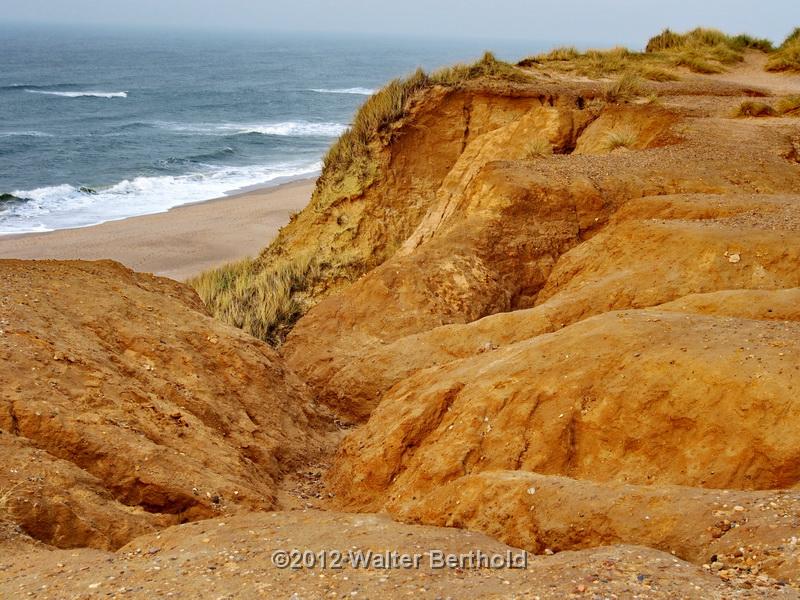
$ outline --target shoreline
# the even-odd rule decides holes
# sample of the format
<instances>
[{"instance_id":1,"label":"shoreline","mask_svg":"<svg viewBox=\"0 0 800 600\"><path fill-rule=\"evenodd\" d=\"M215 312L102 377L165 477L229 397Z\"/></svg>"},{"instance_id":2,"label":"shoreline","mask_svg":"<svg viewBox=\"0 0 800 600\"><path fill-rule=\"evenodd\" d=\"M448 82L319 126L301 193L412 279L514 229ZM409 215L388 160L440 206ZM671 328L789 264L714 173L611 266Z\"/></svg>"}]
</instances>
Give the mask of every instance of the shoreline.
<instances>
[{"instance_id":1,"label":"shoreline","mask_svg":"<svg viewBox=\"0 0 800 600\"><path fill-rule=\"evenodd\" d=\"M292 213L303 209L309 201L316 181L314 177L287 181L276 185L242 189L230 195L179 205L162 212L128 217L87 226L44 232L32 232L0 236L0 258L47 259L115 260L133 269L183 281L208 269L256 255L274 239L279 229L287 223ZM220 203L225 203L225 210L219 210Z\"/></svg>"},{"instance_id":2,"label":"shoreline","mask_svg":"<svg viewBox=\"0 0 800 600\"><path fill-rule=\"evenodd\" d=\"M64 231L84 229L100 226L109 223L125 221L138 218L167 213L185 207L237 198L249 195L278 189L296 184L308 182L314 183L319 178L319 173L295 177L289 176L263 183L234 189L225 195L182 203L159 211L132 215L126 217L114 218L94 223L44 231L31 231L16 233L0 233L0 240L25 236L46 235Z\"/></svg>"}]
</instances>

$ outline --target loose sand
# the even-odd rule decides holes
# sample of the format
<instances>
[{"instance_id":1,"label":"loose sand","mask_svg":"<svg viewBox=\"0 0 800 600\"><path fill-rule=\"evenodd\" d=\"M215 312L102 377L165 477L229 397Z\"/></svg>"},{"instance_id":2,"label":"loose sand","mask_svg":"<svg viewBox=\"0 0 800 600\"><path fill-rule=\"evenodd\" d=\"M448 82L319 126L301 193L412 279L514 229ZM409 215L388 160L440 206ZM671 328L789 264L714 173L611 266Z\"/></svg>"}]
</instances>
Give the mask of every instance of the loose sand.
<instances>
[{"instance_id":1,"label":"loose sand","mask_svg":"<svg viewBox=\"0 0 800 600\"><path fill-rule=\"evenodd\" d=\"M280 228L288 222L292 212L301 210L309 201L315 183L311 179L194 204L180 206L163 213L129 218L89 227L34 234L0 236L0 258L45 259L114 259L135 270L183 280L215 266L256 254L274 238Z\"/></svg>"}]
</instances>

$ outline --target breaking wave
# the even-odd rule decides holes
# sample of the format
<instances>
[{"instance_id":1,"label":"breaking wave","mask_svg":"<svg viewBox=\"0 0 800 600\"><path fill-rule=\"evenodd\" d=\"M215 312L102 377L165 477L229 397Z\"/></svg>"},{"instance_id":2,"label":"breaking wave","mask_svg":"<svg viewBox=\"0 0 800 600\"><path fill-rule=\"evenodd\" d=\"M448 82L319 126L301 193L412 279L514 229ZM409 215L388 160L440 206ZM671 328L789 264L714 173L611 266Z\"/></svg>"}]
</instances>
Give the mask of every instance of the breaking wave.
<instances>
[{"instance_id":1,"label":"breaking wave","mask_svg":"<svg viewBox=\"0 0 800 600\"><path fill-rule=\"evenodd\" d=\"M318 161L273 164L265 166L215 167L199 165L195 172L174 176L144 176L122 181L108 187L92 189L65 184L34 189L12 191L10 195L23 201L8 203L5 211L0 212L0 234L28 233L87 226L138 215L162 212L178 205L220 197L246 187L264 184L278 180L312 176L320 170L322 164Z\"/></svg>"},{"instance_id":2,"label":"breaking wave","mask_svg":"<svg viewBox=\"0 0 800 600\"><path fill-rule=\"evenodd\" d=\"M128 91L114 92L92 91L52 91L33 89L26 89L25 91L29 93L71 98L87 97L104 98L128 98Z\"/></svg>"},{"instance_id":3,"label":"breaking wave","mask_svg":"<svg viewBox=\"0 0 800 600\"><path fill-rule=\"evenodd\" d=\"M31 130L32 131L0 131L0 138L9 137L54 137L53 134L48 133L44 132Z\"/></svg>"},{"instance_id":4,"label":"breaking wave","mask_svg":"<svg viewBox=\"0 0 800 600\"><path fill-rule=\"evenodd\" d=\"M343 88L327 89L323 88L313 89L309 91L328 94L341 94L364 95L369 96L374 94L376 90L370 88L358 87L354 87L350 88Z\"/></svg>"},{"instance_id":5,"label":"breaking wave","mask_svg":"<svg viewBox=\"0 0 800 600\"><path fill-rule=\"evenodd\" d=\"M331 122L286 121L282 122L257 124L231 123L212 124L208 123L193 124L163 123L159 126L172 131L222 136L256 134L289 137L338 137L347 129L347 125Z\"/></svg>"}]
</instances>

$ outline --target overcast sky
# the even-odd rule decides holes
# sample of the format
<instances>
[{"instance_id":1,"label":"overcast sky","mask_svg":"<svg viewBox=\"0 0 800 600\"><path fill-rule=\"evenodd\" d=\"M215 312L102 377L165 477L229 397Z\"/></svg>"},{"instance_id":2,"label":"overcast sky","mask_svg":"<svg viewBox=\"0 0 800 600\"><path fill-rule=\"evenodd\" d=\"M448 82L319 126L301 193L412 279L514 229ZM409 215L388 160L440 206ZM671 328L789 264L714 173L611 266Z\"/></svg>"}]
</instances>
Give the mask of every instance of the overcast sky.
<instances>
[{"instance_id":1,"label":"overcast sky","mask_svg":"<svg viewBox=\"0 0 800 600\"><path fill-rule=\"evenodd\" d=\"M746 32L780 41L795 26L800 24L800 1L792 0L572 0L299 0L0 0L0 22L107 24L223 29L254 29L290 31L344 32L367 31L374 33L497 39L503 37L541 41L612 42L640 45L651 35L666 27L683 30L699 25L719 28L731 33Z\"/></svg>"}]
</instances>

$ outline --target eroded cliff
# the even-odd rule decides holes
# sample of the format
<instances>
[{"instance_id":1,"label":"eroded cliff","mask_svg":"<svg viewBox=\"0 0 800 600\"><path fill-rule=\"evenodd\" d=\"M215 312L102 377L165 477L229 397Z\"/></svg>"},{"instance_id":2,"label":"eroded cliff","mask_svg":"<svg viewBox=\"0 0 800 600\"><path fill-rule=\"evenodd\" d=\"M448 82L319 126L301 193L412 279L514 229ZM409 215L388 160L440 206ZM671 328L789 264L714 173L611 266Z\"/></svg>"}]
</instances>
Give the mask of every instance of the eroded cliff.
<instances>
[{"instance_id":1,"label":"eroded cliff","mask_svg":"<svg viewBox=\"0 0 800 600\"><path fill-rule=\"evenodd\" d=\"M459 597L796 597L800 581L800 193L800 123L788 107L800 80L766 73L759 40L720 38L701 57L725 72L700 77L667 32L658 38L666 50L654 58L618 51L532 58L513 68L488 56L475 65L393 83L361 116L392 99L391 115L363 137L356 125L332 150L314 196L259 259L221 270L205 282L216 287L212 307L229 321L281 347L277 350L210 317L190 288L106 263L2 261L0 304L0 594L151 597L167 588L191 595L381 595L458 593ZM279 570L268 559L274 550L293 548L529 552L525 570ZM756 99L772 109L759 118L741 118L743 105ZM612 64L630 68L656 82L617 77ZM610 70L598 81L585 77L598 65Z\"/></svg>"}]
</instances>

